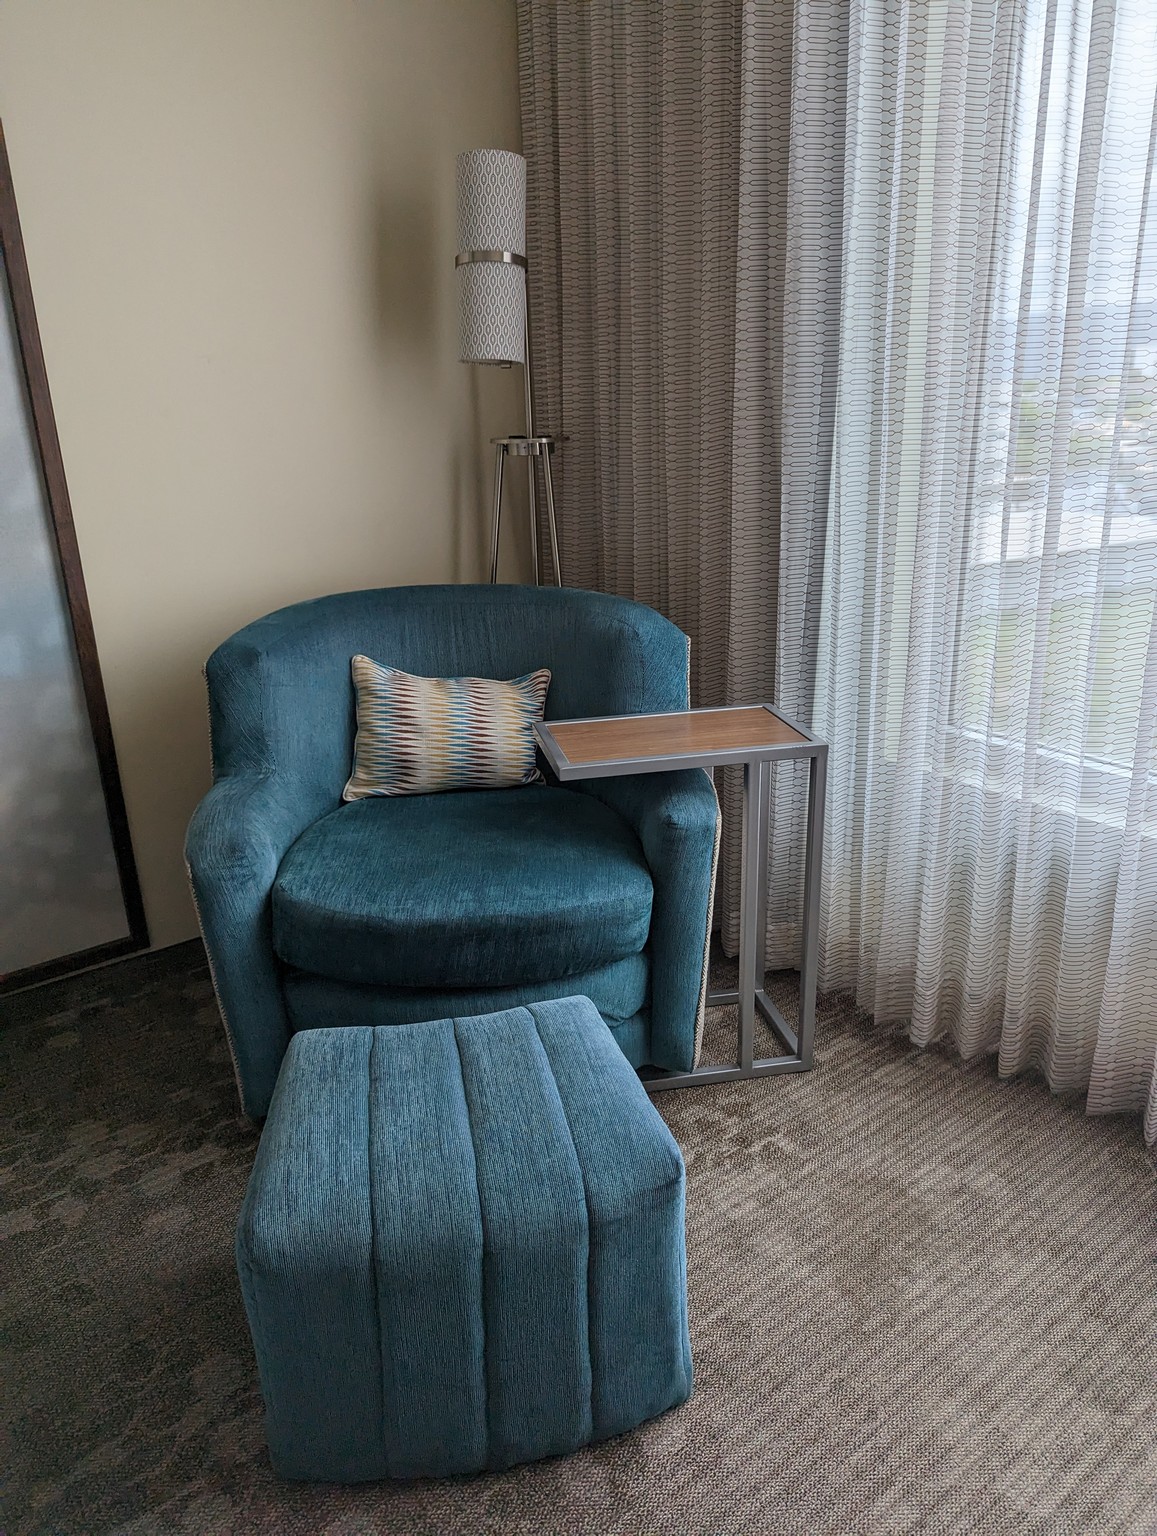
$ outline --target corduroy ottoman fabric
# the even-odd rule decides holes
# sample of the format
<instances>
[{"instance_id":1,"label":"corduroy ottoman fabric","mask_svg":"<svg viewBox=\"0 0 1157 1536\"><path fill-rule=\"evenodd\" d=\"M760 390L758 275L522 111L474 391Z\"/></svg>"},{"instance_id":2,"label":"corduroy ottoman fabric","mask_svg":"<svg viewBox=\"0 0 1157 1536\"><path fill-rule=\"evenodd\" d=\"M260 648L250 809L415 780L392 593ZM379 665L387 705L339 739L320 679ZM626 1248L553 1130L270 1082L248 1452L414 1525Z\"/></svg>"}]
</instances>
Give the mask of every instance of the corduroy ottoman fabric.
<instances>
[{"instance_id":1,"label":"corduroy ottoman fabric","mask_svg":"<svg viewBox=\"0 0 1157 1536\"><path fill-rule=\"evenodd\" d=\"M630 1428L686 1399L691 1390L684 1239L684 1168L678 1148L591 1002L575 997L486 1016L411 1025L307 1031L292 1038L240 1215L236 1255L266 1403L268 1440L274 1468L286 1477L340 1481L472 1472L563 1453Z\"/></svg>"}]
</instances>

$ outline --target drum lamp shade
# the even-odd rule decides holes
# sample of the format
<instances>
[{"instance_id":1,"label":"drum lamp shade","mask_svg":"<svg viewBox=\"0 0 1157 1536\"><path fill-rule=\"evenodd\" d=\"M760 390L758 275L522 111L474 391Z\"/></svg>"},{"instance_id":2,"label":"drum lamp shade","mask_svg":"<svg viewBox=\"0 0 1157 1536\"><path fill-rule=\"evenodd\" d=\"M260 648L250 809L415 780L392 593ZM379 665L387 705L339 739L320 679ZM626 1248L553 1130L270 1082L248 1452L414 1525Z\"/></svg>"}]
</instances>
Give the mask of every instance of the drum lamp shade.
<instances>
[{"instance_id":1,"label":"drum lamp shade","mask_svg":"<svg viewBox=\"0 0 1157 1536\"><path fill-rule=\"evenodd\" d=\"M456 269L459 305L459 358L464 362L491 364L523 363L525 359L525 266L503 259L502 252L525 259L526 189L526 160L519 154L499 150L471 150L457 157L457 228L459 264Z\"/></svg>"}]
</instances>

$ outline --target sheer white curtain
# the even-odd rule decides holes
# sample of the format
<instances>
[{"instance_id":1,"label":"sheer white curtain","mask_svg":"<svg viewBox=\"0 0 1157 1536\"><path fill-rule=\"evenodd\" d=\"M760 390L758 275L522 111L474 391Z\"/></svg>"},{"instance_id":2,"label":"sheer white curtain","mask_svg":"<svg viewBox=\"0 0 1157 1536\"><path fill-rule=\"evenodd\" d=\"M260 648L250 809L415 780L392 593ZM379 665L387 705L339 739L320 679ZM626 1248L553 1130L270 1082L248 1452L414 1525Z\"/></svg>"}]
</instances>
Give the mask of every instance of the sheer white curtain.
<instances>
[{"instance_id":1,"label":"sheer white curtain","mask_svg":"<svg viewBox=\"0 0 1157 1536\"><path fill-rule=\"evenodd\" d=\"M814 724L832 742L821 986L850 989L878 1019L909 1019L917 1043L948 1033L966 1056L998 1050L1003 1073L1038 1066L1056 1090L1086 1090L1091 1111L1147 1111L1146 1137L1157 1139L1157 218L1151 194L1157 78L1157 4L1149 0L858 0L846 9L846 71L833 83L830 54L806 44L810 6L796 6L795 99L843 114L840 278L830 482L815 499L815 422L785 420L779 674L782 693L796 699L814 683ZM793 112L791 180L800 252L816 248L833 215L805 189L832 172L831 147ZM816 531L823 535L822 594L814 659L781 631L816 583ZM784 405L808 357L790 353ZM788 294L808 295L789 254ZM784 804L776 841L788 841L792 818ZM832 359L813 346L811 362L831 373Z\"/></svg>"}]
</instances>

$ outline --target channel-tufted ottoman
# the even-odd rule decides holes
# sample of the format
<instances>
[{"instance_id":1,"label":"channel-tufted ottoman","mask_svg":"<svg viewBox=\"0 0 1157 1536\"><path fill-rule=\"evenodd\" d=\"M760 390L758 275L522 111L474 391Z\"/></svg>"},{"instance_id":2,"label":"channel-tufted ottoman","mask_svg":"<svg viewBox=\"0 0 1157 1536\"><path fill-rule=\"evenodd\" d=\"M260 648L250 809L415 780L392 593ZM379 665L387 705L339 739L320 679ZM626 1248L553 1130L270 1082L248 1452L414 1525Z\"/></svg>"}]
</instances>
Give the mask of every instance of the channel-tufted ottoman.
<instances>
[{"instance_id":1,"label":"channel-tufted ottoman","mask_svg":"<svg viewBox=\"0 0 1157 1536\"><path fill-rule=\"evenodd\" d=\"M274 1469L286 1477L343 1481L471 1472L566 1452L633 1427L687 1399L692 1380L686 1309L683 1163L677 1146L592 1003L572 997L487 1016L411 1025L312 1030L295 1035L284 1061L240 1216L236 1252L267 1412L267 1433Z\"/></svg>"}]
</instances>

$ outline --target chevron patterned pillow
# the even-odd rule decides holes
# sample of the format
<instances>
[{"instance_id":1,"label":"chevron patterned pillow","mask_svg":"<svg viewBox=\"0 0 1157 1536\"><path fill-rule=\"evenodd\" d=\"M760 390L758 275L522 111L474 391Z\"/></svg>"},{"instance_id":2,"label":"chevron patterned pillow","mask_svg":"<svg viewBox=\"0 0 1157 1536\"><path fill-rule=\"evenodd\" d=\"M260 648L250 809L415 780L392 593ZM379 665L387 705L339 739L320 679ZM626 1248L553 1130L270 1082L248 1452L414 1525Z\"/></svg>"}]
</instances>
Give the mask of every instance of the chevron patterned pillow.
<instances>
[{"instance_id":1,"label":"chevron patterned pillow","mask_svg":"<svg viewBox=\"0 0 1157 1536\"><path fill-rule=\"evenodd\" d=\"M444 679L415 676L355 654L350 665L356 693L357 723L353 770L342 796L345 801L377 796L422 794L467 788L497 788L523 785L542 780L536 764L533 724L542 719L551 672L544 668L510 681L465 677Z\"/></svg>"}]
</instances>

